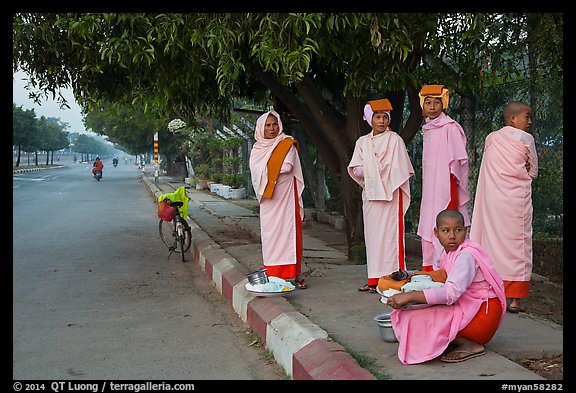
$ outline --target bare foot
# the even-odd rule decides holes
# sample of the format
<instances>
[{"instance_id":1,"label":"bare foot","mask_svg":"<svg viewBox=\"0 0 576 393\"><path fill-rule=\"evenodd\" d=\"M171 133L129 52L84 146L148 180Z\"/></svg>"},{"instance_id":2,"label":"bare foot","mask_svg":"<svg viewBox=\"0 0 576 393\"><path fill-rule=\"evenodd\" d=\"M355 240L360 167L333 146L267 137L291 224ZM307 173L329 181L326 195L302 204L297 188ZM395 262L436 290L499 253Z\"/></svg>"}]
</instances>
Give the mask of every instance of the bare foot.
<instances>
[{"instance_id":1,"label":"bare foot","mask_svg":"<svg viewBox=\"0 0 576 393\"><path fill-rule=\"evenodd\" d=\"M484 347L481 345L471 340L462 337L458 337L450 343L454 345L454 349L442 356L441 356L440 360L444 362L451 363L461 362L484 354Z\"/></svg>"},{"instance_id":2,"label":"bare foot","mask_svg":"<svg viewBox=\"0 0 576 393\"><path fill-rule=\"evenodd\" d=\"M516 308L522 308L521 302L519 298L511 298L510 306Z\"/></svg>"},{"instance_id":3,"label":"bare foot","mask_svg":"<svg viewBox=\"0 0 576 393\"><path fill-rule=\"evenodd\" d=\"M510 303L507 307L507 309L509 312L516 313L525 311L526 310L522 307L521 300L518 298L510 298Z\"/></svg>"},{"instance_id":4,"label":"bare foot","mask_svg":"<svg viewBox=\"0 0 576 393\"><path fill-rule=\"evenodd\" d=\"M297 288L302 289L306 289L308 288L308 284L306 280L300 274L295 280L296 286Z\"/></svg>"}]
</instances>

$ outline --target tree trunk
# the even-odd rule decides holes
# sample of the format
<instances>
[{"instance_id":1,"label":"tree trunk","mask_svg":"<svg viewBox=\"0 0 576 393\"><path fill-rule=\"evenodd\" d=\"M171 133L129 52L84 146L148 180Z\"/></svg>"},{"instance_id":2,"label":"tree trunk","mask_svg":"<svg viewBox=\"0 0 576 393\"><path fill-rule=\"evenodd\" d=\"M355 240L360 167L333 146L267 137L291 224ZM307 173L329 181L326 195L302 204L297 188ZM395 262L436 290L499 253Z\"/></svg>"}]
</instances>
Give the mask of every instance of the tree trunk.
<instances>
[{"instance_id":1,"label":"tree trunk","mask_svg":"<svg viewBox=\"0 0 576 393\"><path fill-rule=\"evenodd\" d=\"M387 94L385 98L388 98L393 108L391 112L390 127L393 130L398 133L401 129L403 109L405 98L406 93L403 89L402 91L391 92Z\"/></svg>"},{"instance_id":2,"label":"tree trunk","mask_svg":"<svg viewBox=\"0 0 576 393\"><path fill-rule=\"evenodd\" d=\"M315 202L316 210L321 212L326 211L326 198L329 198L328 190L326 182L325 173L325 166L321 156L316 156L316 163L314 166L316 169L316 181L317 179L315 194L316 195Z\"/></svg>"},{"instance_id":3,"label":"tree trunk","mask_svg":"<svg viewBox=\"0 0 576 393\"><path fill-rule=\"evenodd\" d=\"M283 119L282 120L286 133L293 136L299 142L299 155L302 163L302 167L305 180L306 188L311 194L314 204L314 208L318 211L326 211L324 195L326 190L321 188L323 184L325 187L324 171L319 172L317 162L321 160L319 156L315 157L311 156L307 147L309 143L305 134L298 131L302 128L297 120L293 120L286 112L279 112ZM322 169L325 167L322 163Z\"/></svg>"},{"instance_id":4,"label":"tree trunk","mask_svg":"<svg viewBox=\"0 0 576 393\"><path fill-rule=\"evenodd\" d=\"M182 150L181 153L182 163L184 170L184 179L181 179L184 181L185 178L189 177L189 174L187 166L187 152L186 150Z\"/></svg>"},{"instance_id":5,"label":"tree trunk","mask_svg":"<svg viewBox=\"0 0 576 393\"><path fill-rule=\"evenodd\" d=\"M167 173L169 176L173 176L174 175L173 164L173 157L170 155L166 155L166 169Z\"/></svg>"},{"instance_id":6,"label":"tree trunk","mask_svg":"<svg viewBox=\"0 0 576 393\"><path fill-rule=\"evenodd\" d=\"M340 189L342 193L342 199L345 224L346 224L348 245L348 256L351 261L359 262L358 258L357 247L364 247L364 229L362 207L361 188L346 172L345 176L340 176L339 180ZM342 162L342 166L346 168L349 162Z\"/></svg>"}]
</instances>

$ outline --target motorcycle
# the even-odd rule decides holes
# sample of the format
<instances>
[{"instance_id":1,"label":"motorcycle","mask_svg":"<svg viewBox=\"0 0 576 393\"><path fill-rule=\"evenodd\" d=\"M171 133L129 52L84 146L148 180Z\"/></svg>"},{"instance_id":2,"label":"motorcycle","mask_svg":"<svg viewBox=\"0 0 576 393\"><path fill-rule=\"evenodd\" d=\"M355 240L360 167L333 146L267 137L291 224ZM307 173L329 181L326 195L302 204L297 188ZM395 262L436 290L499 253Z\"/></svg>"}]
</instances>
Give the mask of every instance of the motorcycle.
<instances>
[{"instance_id":1,"label":"motorcycle","mask_svg":"<svg viewBox=\"0 0 576 393\"><path fill-rule=\"evenodd\" d=\"M118 159L116 157L115 159L114 157L113 162L114 167L117 167L118 163Z\"/></svg>"},{"instance_id":2,"label":"motorcycle","mask_svg":"<svg viewBox=\"0 0 576 393\"><path fill-rule=\"evenodd\" d=\"M102 171L97 171L94 176L94 177L97 181L101 181L100 180L102 177Z\"/></svg>"}]
</instances>

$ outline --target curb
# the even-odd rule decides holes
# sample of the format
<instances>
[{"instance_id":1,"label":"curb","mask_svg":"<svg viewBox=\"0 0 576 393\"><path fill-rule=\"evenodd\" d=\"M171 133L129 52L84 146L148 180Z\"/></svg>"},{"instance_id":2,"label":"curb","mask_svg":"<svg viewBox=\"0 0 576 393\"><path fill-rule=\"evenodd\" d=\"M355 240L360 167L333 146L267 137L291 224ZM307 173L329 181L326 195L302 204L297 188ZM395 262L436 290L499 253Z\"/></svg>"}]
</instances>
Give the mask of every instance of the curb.
<instances>
[{"instance_id":1,"label":"curb","mask_svg":"<svg viewBox=\"0 0 576 393\"><path fill-rule=\"evenodd\" d=\"M45 170L56 169L65 168L64 164L59 166L50 167L38 168L26 168L13 170L13 174L23 173L28 172L38 171Z\"/></svg>"},{"instance_id":2,"label":"curb","mask_svg":"<svg viewBox=\"0 0 576 393\"><path fill-rule=\"evenodd\" d=\"M245 269L237 260L228 254L199 227L191 218L192 242L191 251L195 263L199 264L206 275L214 284L221 295L228 300L239 317L253 329L264 343L266 348L272 352L275 359L293 380L377 380L372 374L360 366L344 347L330 339L327 332L309 320L299 312L283 297L259 297L246 291L244 286L247 281ZM156 199L163 192L143 175L143 179Z\"/></svg>"},{"instance_id":3,"label":"curb","mask_svg":"<svg viewBox=\"0 0 576 393\"><path fill-rule=\"evenodd\" d=\"M195 263L199 264L209 279L213 281L220 294L229 301L240 318L252 328L265 343L267 349L272 352L276 360L284 369L289 376L296 380L375 380L376 378L356 362L341 345L329 339L327 332L309 320L299 312L283 297L269 298L258 297L245 291L246 275L245 268L236 260L228 254L193 222L191 226L193 244L191 248Z\"/></svg>"}]
</instances>

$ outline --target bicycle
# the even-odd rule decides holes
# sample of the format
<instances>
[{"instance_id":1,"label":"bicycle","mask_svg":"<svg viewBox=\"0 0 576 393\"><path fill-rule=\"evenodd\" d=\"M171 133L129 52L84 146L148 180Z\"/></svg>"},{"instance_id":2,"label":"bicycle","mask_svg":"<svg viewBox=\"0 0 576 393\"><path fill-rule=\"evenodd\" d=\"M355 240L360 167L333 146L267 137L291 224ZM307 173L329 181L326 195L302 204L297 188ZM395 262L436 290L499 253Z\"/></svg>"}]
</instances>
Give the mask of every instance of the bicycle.
<instances>
[{"instance_id":1,"label":"bicycle","mask_svg":"<svg viewBox=\"0 0 576 393\"><path fill-rule=\"evenodd\" d=\"M171 256L174 251L181 253L182 262L186 262L185 252L189 250L191 246L191 228L184 217L181 216L180 208L187 204L188 200L184 187L180 187L184 189L183 193L186 199L186 202L180 201L174 201L170 199L170 196L174 197L178 192L163 195L164 199L158 202L158 215L160 219L158 226L160 237L163 242L168 248L170 252L167 259Z\"/></svg>"}]
</instances>

